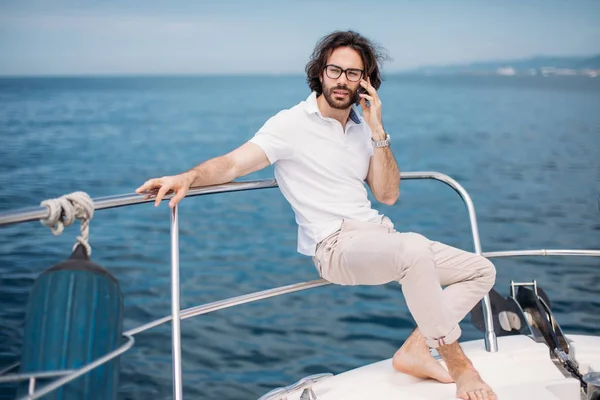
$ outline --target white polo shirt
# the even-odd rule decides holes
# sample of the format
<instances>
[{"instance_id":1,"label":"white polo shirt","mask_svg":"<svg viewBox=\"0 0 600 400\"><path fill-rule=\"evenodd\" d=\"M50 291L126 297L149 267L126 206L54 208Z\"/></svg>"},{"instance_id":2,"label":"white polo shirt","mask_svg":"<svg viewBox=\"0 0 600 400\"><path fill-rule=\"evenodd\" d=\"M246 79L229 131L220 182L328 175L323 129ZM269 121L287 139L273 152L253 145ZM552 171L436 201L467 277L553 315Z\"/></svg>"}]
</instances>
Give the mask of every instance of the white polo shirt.
<instances>
[{"instance_id":1,"label":"white polo shirt","mask_svg":"<svg viewBox=\"0 0 600 400\"><path fill-rule=\"evenodd\" d=\"M314 91L306 100L289 109L283 110L270 118L249 141L262 147L274 169L275 177L282 193L293 209L298 227L298 252L313 257L318 243L341 227L342 219L353 219L368 222L381 222L382 216L372 208L368 196L365 182L373 149L371 139L372 134L368 125L356 111L355 106L351 108L350 119L344 128L336 119L322 117L317 105L316 94Z\"/></svg>"}]
</instances>

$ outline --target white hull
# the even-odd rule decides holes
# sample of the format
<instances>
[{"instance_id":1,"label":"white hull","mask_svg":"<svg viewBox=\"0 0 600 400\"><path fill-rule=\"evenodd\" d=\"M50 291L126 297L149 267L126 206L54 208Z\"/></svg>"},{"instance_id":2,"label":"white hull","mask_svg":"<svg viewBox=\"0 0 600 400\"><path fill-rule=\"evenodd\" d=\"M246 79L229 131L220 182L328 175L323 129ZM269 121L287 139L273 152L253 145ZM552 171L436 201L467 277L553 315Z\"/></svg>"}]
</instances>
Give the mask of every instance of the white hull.
<instances>
[{"instance_id":1,"label":"white hull","mask_svg":"<svg viewBox=\"0 0 600 400\"><path fill-rule=\"evenodd\" d=\"M482 340L461 343L464 350L484 379L494 390L500 400L581 400L580 381L566 374L551 360L548 347L543 343L537 343L525 335L498 337L499 352L491 353L486 351ZM455 399L456 384L444 384L431 380L418 379L395 371L392 367L391 358L383 361L348 371L321 381L311 386L318 400L398 400L402 399L421 400L434 400ZM579 335L567 335L571 348L570 354L578 361L582 373L600 371L600 337ZM300 393L289 395L288 400L300 399Z\"/></svg>"}]
</instances>

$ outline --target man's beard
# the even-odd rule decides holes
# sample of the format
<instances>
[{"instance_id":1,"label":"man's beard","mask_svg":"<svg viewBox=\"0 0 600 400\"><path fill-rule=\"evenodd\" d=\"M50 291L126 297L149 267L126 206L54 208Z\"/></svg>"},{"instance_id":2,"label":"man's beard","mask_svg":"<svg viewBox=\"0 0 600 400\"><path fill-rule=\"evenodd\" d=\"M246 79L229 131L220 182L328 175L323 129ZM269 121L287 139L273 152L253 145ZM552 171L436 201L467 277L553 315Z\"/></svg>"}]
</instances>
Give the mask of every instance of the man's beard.
<instances>
[{"instance_id":1,"label":"man's beard","mask_svg":"<svg viewBox=\"0 0 600 400\"><path fill-rule=\"evenodd\" d=\"M335 86L330 88L323 88L323 94L327 102L331 108L343 110L349 108L353 104L356 97L356 92L346 86ZM350 94L343 100L339 100L335 98L333 92L335 90L345 90Z\"/></svg>"}]
</instances>

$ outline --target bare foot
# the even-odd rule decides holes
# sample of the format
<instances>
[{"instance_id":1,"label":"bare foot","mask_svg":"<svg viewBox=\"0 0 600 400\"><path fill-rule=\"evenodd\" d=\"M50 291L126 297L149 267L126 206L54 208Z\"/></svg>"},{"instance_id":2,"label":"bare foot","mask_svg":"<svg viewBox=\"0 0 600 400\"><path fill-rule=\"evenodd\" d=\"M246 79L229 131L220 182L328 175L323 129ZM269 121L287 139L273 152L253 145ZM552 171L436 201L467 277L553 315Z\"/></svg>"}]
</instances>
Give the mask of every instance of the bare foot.
<instances>
[{"instance_id":1,"label":"bare foot","mask_svg":"<svg viewBox=\"0 0 600 400\"><path fill-rule=\"evenodd\" d=\"M497 400L497 397L491 388L483 381L471 362L464 353L458 342L453 343L440 346L437 350L444 360L451 376L455 379L457 390L456 397L460 399L469 400Z\"/></svg>"},{"instance_id":2,"label":"bare foot","mask_svg":"<svg viewBox=\"0 0 600 400\"><path fill-rule=\"evenodd\" d=\"M481 378L478 372L473 368L466 368L459 373L455 378L457 389L456 395L458 399L471 400L497 400L497 397L493 391Z\"/></svg>"},{"instance_id":3,"label":"bare foot","mask_svg":"<svg viewBox=\"0 0 600 400\"><path fill-rule=\"evenodd\" d=\"M448 372L438 361L434 359L428 351L426 354L422 353L410 353L399 350L394 356L392 363L395 370L423 379L434 379L444 383L452 383L454 381Z\"/></svg>"},{"instance_id":4,"label":"bare foot","mask_svg":"<svg viewBox=\"0 0 600 400\"><path fill-rule=\"evenodd\" d=\"M424 379L434 379L443 383L450 383L454 382L448 371L430 354L429 349L423 337L418 330L415 330L398 351L394 355L392 362L394 369L400 372Z\"/></svg>"}]
</instances>

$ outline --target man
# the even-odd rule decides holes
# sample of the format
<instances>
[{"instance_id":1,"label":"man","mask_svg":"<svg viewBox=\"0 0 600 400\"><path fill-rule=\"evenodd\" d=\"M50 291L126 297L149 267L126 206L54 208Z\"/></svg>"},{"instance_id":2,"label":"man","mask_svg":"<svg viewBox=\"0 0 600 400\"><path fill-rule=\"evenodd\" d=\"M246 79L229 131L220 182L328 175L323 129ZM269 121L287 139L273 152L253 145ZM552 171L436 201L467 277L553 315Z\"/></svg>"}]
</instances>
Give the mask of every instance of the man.
<instances>
[{"instance_id":1,"label":"man","mask_svg":"<svg viewBox=\"0 0 600 400\"><path fill-rule=\"evenodd\" d=\"M318 43L306 68L308 85L312 91L307 100L270 118L250 140L230 153L207 161L180 175L151 179L136 190L139 194L158 189L155 205L171 190L175 193L168 204L173 207L184 197L190 187L225 183L273 164L280 189L294 211L298 225L298 252L312 257L319 274L328 281L342 285L401 283L408 307L418 326L392 358L395 370L423 378L431 378L445 383L456 382L458 399L496 399L496 395L481 378L458 344L461 331L458 323L494 285L495 268L487 259L428 239L418 234L397 232L389 219L371 208L364 182L368 184L377 200L388 205L394 204L399 195L400 173L389 145L389 136L382 125L381 104L377 91L381 83L379 64L383 56L368 40L355 32L333 32ZM430 355L429 347L436 348L446 364L448 371ZM361 118L355 105L359 101L362 112Z\"/></svg>"}]
</instances>

